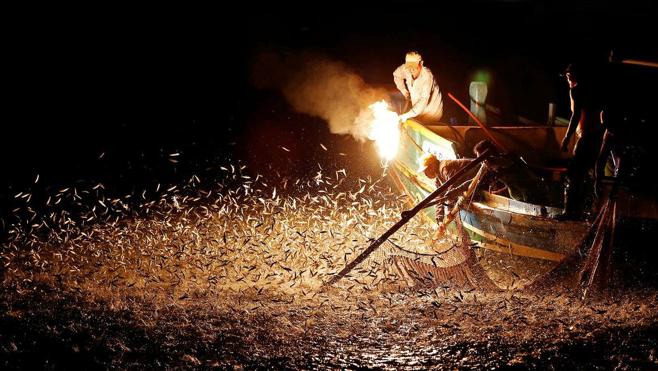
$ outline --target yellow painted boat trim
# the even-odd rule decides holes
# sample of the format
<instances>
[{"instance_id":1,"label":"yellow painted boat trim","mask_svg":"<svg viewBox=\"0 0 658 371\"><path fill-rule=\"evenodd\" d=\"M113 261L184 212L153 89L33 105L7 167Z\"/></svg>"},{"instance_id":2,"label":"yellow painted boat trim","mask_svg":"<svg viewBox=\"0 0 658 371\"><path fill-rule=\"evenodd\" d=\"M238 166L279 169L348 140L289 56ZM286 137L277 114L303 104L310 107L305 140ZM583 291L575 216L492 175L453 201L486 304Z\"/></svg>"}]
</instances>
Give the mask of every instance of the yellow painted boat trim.
<instances>
[{"instance_id":1,"label":"yellow painted boat trim","mask_svg":"<svg viewBox=\"0 0 658 371\"><path fill-rule=\"evenodd\" d=\"M462 222L463 226L471 231L484 237L494 242L495 243L479 242L477 243L487 249L503 253L508 253L519 256L531 257L532 258L560 262L565 258L565 255L536 248L511 242L479 229L463 221Z\"/></svg>"},{"instance_id":2,"label":"yellow painted boat trim","mask_svg":"<svg viewBox=\"0 0 658 371\"><path fill-rule=\"evenodd\" d=\"M404 164L399 161L395 161L394 166L399 170L413 183L418 187L425 191L425 192L430 193L434 191L435 189L434 185L426 182L419 178L419 174L415 173Z\"/></svg>"},{"instance_id":3,"label":"yellow painted boat trim","mask_svg":"<svg viewBox=\"0 0 658 371\"><path fill-rule=\"evenodd\" d=\"M425 137L433 140L439 142L446 142L450 143L449 141L435 133L423 125L415 121L411 120L407 120L403 125L408 126L414 130L420 133Z\"/></svg>"},{"instance_id":4,"label":"yellow painted boat trim","mask_svg":"<svg viewBox=\"0 0 658 371\"><path fill-rule=\"evenodd\" d=\"M407 201L408 205L412 208L416 206L412 200L416 197L410 193L403 185L397 174L394 172L392 172L393 177L392 177L394 181L398 184L398 186L402 188L407 195L408 196ZM424 213L420 213L422 219L429 223L436 223L436 221L431 218ZM405 172L404 171L403 165L397 168L401 171ZM402 165L397 162L395 162L399 165ZM432 191L427 191L430 192Z\"/></svg>"}]
</instances>

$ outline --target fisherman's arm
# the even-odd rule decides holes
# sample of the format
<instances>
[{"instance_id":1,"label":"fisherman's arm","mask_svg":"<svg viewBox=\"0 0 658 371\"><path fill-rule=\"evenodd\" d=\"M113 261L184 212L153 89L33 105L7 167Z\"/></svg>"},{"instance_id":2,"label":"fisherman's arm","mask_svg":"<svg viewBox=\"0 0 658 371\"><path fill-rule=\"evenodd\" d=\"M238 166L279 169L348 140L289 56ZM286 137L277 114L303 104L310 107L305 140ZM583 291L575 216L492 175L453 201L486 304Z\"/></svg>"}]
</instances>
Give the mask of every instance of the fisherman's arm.
<instances>
[{"instance_id":1,"label":"fisherman's arm","mask_svg":"<svg viewBox=\"0 0 658 371\"><path fill-rule=\"evenodd\" d=\"M443 160L443 165L440 170L439 180L443 183L451 178L464 167L470 164L471 160L464 159L460 160ZM467 189L472 179L469 178L458 185L454 185L446 192L445 197L448 198L458 195Z\"/></svg>"},{"instance_id":2,"label":"fisherman's arm","mask_svg":"<svg viewBox=\"0 0 658 371\"><path fill-rule=\"evenodd\" d=\"M562 151L566 152L568 147L569 140L575 131L579 123L581 116L581 109L580 100L573 97L573 91L570 91L571 109L572 113L570 119L567 130L561 144Z\"/></svg>"},{"instance_id":3,"label":"fisherman's arm","mask_svg":"<svg viewBox=\"0 0 658 371\"><path fill-rule=\"evenodd\" d=\"M426 108L429 102L429 98L431 94L431 90L433 85L433 77L425 81L416 81L416 84L421 83L420 96L418 100L408 112L402 115L406 119L418 116L422 114Z\"/></svg>"},{"instance_id":4,"label":"fisherman's arm","mask_svg":"<svg viewBox=\"0 0 658 371\"><path fill-rule=\"evenodd\" d=\"M410 94L407 88L405 83L405 79L404 66L402 65L395 70L393 74L395 84L397 88L403 95L407 101L410 97Z\"/></svg>"}]
</instances>

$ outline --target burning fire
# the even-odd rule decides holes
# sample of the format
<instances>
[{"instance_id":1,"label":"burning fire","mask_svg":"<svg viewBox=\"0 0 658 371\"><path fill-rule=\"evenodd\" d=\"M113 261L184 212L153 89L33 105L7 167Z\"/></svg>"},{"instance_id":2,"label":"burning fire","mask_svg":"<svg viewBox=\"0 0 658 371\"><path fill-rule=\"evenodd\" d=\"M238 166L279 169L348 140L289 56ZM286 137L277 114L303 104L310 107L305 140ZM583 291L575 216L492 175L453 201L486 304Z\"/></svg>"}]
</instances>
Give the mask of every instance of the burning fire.
<instances>
[{"instance_id":1,"label":"burning fire","mask_svg":"<svg viewBox=\"0 0 658 371\"><path fill-rule=\"evenodd\" d=\"M374 117L369 128L368 138L375 141L379 154L384 160L389 161L393 159L397 153L399 145L400 133L398 125L399 121L398 114L389 110L387 102L382 100L371 105L369 107L372 112Z\"/></svg>"}]
</instances>

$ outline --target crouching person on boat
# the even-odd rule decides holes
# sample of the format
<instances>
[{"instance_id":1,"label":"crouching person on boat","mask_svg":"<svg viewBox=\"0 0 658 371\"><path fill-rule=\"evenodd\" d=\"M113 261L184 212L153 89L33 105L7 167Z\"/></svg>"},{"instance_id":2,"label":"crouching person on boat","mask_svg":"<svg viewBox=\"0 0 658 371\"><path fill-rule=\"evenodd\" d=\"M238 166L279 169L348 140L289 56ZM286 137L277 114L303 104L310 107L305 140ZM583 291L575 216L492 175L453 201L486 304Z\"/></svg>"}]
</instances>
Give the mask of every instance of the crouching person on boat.
<instances>
[{"instance_id":1,"label":"crouching person on boat","mask_svg":"<svg viewBox=\"0 0 658 371\"><path fill-rule=\"evenodd\" d=\"M411 108L399 116L402 123L410 118L416 118L422 122L437 122L441 119L443 112L443 105L441 93L436 80L429 68L425 67L421 55L414 51L406 53L405 63L397 68L393 74L395 83L398 89L407 102L411 102Z\"/></svg>"},{"instance_id":2,"label":"crouching person on boat","mask_svg":"<svg viewBox=\"0 0 658 371\"><path fill-rule=\"evenodd\" d=\"M478 143L473 149L478 157L487 149L491 149L491 154L485 161L488 173L481 182L484 186L490 186L498 183L503 185L510 197L516 200L541 205L548 204L549 191L544 181L536 175L522 162L512 155L499 153L490 142L485 140ZM443 184L458 171L470 163L473 159L447 159L439 160L434 154L428 154L423 159L421 170L429 179L435 179L437 186ZM467 181L447 192L443 203L436 207L437 219L441 223L445 214L445 207L451 207L457 195L464 191L471 181ZM476 169L469 174L471 179L475 174Z\"/></svg>"},{"instance_id":3,"label":"crouching person on boat","mask_svg":"<svg viewBox=\"0 0 658 371\"><path fill-rule=\"evenodd\" d=\"M421 171L430 179L435 179L436 186L439 187L472 161L471 159L446 159L440 160L433 154L429 153L423 157L420 171ZM464 190L468 182L454 186L445 193L442 202L436 205L436 218L438 223L443 222L446 207L451 208L454 204L454 199ZM468 179L473 177L478 170L474 169L466 175L464 179Z\"/></svg>"}]
</instances>

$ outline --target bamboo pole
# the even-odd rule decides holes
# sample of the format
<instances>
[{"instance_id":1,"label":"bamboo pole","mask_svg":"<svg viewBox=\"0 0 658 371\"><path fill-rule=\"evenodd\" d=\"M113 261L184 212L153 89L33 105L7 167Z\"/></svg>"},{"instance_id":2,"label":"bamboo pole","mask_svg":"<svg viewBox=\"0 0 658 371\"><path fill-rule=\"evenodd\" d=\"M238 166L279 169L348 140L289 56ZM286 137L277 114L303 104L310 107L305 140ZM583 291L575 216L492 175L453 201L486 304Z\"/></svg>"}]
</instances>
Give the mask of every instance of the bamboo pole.
<instances>
[{"instance_id":1,"label":"bamboo pole","mask_svg":"<svg viewBox=\"0 0 658 371\"><path fill-rule=\"evenodd\" d=\"M505 153L509 152L505 146L494 137L492 132L465 106L456 98L450 93L447 95L460 106L483 130L485 134L496 146L500 150Z\"/></svg>"},{"instance_id":2,"label":"bamboo pole","mask_svg":"<svg viewBox=\"0 0 658 371\"><path fill-rule=\"evenodd\" d=\"M484 161L489 155L490 149L487 149L470 163L461 169L443 184L414 207L410 210L402 212L400 220L383 234L369 245L365 250L322 286L323 289L336 283L362 262L381 245L394 233L407 223L410 219L427 206L430 202L448 189L469 171Z\"/></svg>"}]
</instances>

